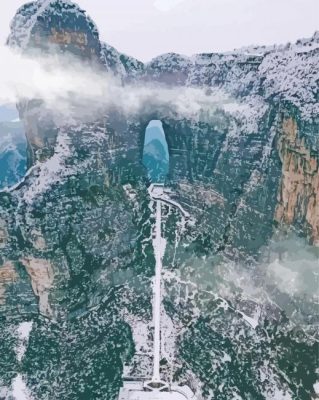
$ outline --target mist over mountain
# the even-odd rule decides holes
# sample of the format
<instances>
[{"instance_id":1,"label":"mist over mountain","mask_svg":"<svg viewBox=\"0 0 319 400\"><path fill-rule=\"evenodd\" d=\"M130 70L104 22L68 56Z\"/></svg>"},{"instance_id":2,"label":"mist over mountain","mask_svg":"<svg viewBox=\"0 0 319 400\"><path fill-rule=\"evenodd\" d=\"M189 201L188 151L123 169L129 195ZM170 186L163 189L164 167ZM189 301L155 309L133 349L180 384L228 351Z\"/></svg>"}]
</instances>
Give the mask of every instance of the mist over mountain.
<instances>
[{"instance_id":1,"label":"mist over mountain","mask_svg":"<svg viewBox=\"0 0 319 400\"><path fill-rule=\"evenodd\" d=\"M145 64L100 41L98 28L85 11L69 0L40 0L27 3L19 9L12 22L6 50L7 68L0 80L0 103L16 102L21 123L9 121L7 110L0 125L0 328L0 399L117 399L125 376L149 379L152 374L154 327L152 304L156 257L153 225L158 213L155 198L150 195L150 183L160 183L162 248L163 254L161 315L162 319L160 373L165 382L182 387L186 384L198 400L259 399L309 400L318 396L318 334L319 156L319 117L318 98L319 33L292 44L245 48L227 53L206 53L188 57L172 53L161 55ZM155 122L162 130L147 140L149 125Z\"/></svg>"}]
</instances>

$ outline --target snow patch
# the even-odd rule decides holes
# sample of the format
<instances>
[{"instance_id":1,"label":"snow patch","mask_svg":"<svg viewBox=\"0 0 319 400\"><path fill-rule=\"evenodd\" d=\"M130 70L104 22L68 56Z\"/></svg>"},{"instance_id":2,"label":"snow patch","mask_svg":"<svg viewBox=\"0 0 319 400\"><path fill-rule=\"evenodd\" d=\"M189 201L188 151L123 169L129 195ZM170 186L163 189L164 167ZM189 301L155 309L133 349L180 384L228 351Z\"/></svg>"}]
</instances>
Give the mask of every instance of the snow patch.
<instances>
[{"instance_id":1,"label":"snow patch","mask_svg":"<svg viewBox=\"0 0 319 400\"><path fill-rule=\"evenodd\" d=\"M33 398L25 383L21 374L18 374L14 379L12 385L12 393L13 399L18 400L32 400Z\"/></svg>"},{"instance_id":2,"label":"snow patch","mask_svg":"<svg viewBox=\"0 0 319 400\"><path fill-rule=\"evenodd\" d=\"M254 317L250 317L244 313L240 311L237 312L241 315L242 315L243 319L247 322L248 322L250 326L254 329L259 325L259 315L257 315L253 318Z\"/></svg>"},{"instance_id":3,"label":"snow patch","mask_svg":"<svg viewBox=\"0 0 319 400\"><path fill-rule=\"evenodd\" d=\"M37 176L33 179L31 184L27 187L23 188L23 200L28 204L32 204L35 198L41 195L53 185L61 181L68 176L72 175L74 173L74 169L67 166L66 163L66 159L72 155L69 146L69 140L66 133L60 132L58 136L54 155L43 163L38 162L34 169L37 169Z\"/></svg>"},{"instance_id":4,"label":"snow patch","mask_svg":"<svg viewBox=\"0 0 319 400\"><path fill-rule=\"evenodd\" d=\"M19 344L16 350L17 359L20 363L26 351L27 346L30 334L32 330L33 322L22 322L18 327L17 331Z\"/></svg>"}]
</instances>

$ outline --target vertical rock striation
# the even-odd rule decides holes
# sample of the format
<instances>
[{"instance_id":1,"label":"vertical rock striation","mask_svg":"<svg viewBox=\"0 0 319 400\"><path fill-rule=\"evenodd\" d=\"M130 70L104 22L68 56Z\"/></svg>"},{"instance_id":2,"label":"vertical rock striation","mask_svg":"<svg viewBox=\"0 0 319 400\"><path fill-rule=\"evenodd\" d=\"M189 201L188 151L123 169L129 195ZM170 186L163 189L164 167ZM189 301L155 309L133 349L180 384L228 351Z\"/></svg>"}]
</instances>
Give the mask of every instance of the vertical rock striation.
<instances>
[{"instance_id":1,"label":"vertical rock striation","mask_svg":"<svg viewBox=\"0 0 319 400\"><path fill-rule=\"evenodd\" d=\"M297 225L300 229L303 225L309 233L312 241L315 245L319 246L319 157L307 145L305 138L300 137L297 120L293 117L284 117L282 122L281 131L278 141L277 146L282 165L282 175L275 217L277 221L289 225Z\"/></svg>"}]
</instances>

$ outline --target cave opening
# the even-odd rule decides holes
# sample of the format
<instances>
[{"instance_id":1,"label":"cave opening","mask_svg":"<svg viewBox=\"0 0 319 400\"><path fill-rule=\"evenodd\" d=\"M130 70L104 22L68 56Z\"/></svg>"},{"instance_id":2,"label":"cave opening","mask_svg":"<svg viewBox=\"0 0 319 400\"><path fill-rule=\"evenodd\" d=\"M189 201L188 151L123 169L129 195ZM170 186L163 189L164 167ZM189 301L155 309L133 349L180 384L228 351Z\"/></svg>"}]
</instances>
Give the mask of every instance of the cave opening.
<instances>
[{"instance_id":1,"label":"cave opening","mask_svg":"<svg viewBox=\"0 0 319 400\"><path fill-rule=\"evenodd\" d=\"M159 120L151 120L148 125L145 132L143 152L143 157L142 162L147 171L148 177L152 183L165 183L165 181L169 171L169 155L168 146L162 122Z\"/></svg>"}]
</instances>

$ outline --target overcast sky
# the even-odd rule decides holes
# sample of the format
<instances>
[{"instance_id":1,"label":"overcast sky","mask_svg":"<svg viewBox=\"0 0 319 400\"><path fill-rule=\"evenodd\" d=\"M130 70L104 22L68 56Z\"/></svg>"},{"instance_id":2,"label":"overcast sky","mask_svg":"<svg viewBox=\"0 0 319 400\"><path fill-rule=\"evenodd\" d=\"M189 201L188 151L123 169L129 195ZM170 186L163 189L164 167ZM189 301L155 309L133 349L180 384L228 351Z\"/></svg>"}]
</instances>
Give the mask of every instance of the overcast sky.
<instances>
[{"instance_id":1,"label":"overcast sky","mask_svg":"<svg viewBox=\"0 0 319 400\"><path fill-rule=\"evenodd\" d=\"M172 51L189 55L202 52L225 51L252 44L267 44L293 42L298 38L311 36L319 27L319 0L78 0L77 3L88 12L98 25L101 38L121 51L145 61L149 60L156 55ZM17 8L27 1L21 0L1 0L0 27L0 41L4 41L9 31L9 24Z\"/></svg>"}]
</instances>

